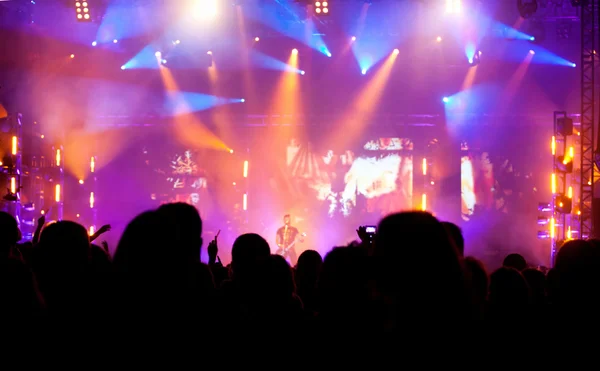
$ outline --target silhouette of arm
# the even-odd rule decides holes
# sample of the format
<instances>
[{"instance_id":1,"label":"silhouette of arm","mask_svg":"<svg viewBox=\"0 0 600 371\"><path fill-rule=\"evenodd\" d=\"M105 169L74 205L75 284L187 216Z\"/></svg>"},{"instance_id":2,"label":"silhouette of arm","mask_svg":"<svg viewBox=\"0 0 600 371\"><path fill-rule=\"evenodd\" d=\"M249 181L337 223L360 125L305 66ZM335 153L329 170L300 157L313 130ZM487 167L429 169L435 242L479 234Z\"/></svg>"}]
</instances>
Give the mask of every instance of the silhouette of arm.
<instances>
[{"instance_id":1,"label":"silhouette of arm","mask_svg":"<svg viewBox=\"0 0 600 371\"><path fill-rule=\"evenodd\" d=\"M103 234L111 230L111 226L109 225L103 225L98 231L91 236L90 237L90 242L92 242L102 235Z\"/></svg>"},{"instance_id":2,"label":"silhouette of arm","mask_svg":"<svg viewBox=\"0 0 600 371\"><path fill-rule=\"evenodd\" d=\"M41 231L45 223L45 215L41 215L39 219L38 217L36 229L33 236L32 242L35 246L39 241Z\"/></svg>"}]
</instances>

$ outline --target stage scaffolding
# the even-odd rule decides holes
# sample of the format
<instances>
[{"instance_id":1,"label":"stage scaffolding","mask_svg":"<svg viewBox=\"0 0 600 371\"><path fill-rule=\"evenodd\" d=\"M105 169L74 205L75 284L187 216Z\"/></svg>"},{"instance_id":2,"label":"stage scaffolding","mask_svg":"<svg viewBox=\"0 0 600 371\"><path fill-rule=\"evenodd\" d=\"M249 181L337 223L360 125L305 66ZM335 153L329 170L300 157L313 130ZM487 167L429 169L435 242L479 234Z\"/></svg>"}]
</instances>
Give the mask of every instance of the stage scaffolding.
<instances>
[{"instance_id":1,"label":"stage scaffolding","mask_svg":"<svg viewBox=\"0 0 600 371\"><path fill-rule=\"evenodd\" d=\"M580 238L594 237L593 222L594 177L594 160L595 124L597 113L596 99L600 98L597 92L596 69L599 59L596 55L598 48L598 27L600 23L599 6L600 0L583 1L580 12L581 24L581 111L580 143L581 159L580 203L579 208L581 213L580 222Z\"/></svg>"},{"instance_id":2,"label":"stage scaffolding","mask_svg":"<svg viewBox=\"0 0 600 371\"><path fill-rule=\"evenodd\" d=\"M342 114L285 115L251 114L234 114L226 116L231 124L238 127L276 127L295 126L320 127L338 124ZM387 127L411 127L422 128L445 127L447 118L441 114L384 114L369 115L366 126ZM463 125L476 124L480 127L488 125L493 126L499 125L505 126L509 123L518 123L522 125L523 121L531 125L543 127L548 124L548 115L533 115L529 114L521 115L475 114L466 113L460 116L454 115L453 118L460 121ZM108 115L104 116L89 117L86 121L90 127L109 127L113 128L140 127L156 127L173 125L173 119L157 116L117 116ZM207 114L198 114L198 117L203 118L202 122L209 126L216 121L215 117Z\"/></svg>"}]
</instances>

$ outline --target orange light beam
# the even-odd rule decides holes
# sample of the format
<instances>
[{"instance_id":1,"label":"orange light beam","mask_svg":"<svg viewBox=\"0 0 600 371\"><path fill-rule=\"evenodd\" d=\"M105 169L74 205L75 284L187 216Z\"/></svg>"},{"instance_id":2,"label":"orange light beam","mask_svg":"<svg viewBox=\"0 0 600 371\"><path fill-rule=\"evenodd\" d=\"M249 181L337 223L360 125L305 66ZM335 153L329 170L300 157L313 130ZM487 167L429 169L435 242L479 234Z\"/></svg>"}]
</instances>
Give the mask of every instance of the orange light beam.
<instances>
[{"instance_id":1,"label":"orange light beam","mask_svg":"<svg viewBox=\"0 0 600 371\"><path fill-rule=\"evenodd\" d=\"M343 121L339 123L344 129L341 136L336 137L336 144L342 148L352 143L361 136L366 123L368 123L383 94L393 66L398 54L392 52L383 63L363 90L354 100L351 111L344 115Z\"/></svg>"},{"instance_id":2,"label":"orange light beam","mask_svg":"<svg viewBox=\"0 0 600 371\"><path fill-rule=\"evenodd\" d=\"M247 44L248 37L245 24L245 18L242 6L237 5L236 10L237 19L240 36L240 38L242 41L242 53L241 55L243 64L245 67L243 75L245 87L246 92L250 94L254 95L254 83L250 66L250 49Z\"/></svg>"},{"instance_id":3,"label":"orange light beam","mask_svg":"<svg viewBox=\"0 0 600 371\"><path fill-rule=\"evenodd\" d=\"M473 86L476 78L478 65L474 67L470 68L469 68L462 85L461 91L465 91Z\"/></svg>"},{"instance_id":4,"label":"orange light beam","mask_svg":"<svg viewBox=\"0 0 600 371\"><path fill-rule=\"evenodd\" d=\"M510 79L504 91L502 101L501 112L505 112L514 98L524 78L530 65L534 55L530 53L528 53L524 60L513 74Z\"/></svg>"},{"instance_id":5,"label":"orange light beam","mask_svg":"<svg viewBox=\"0 0 600 371\"><path fill-rule=\"evenodd\" d=\"M195 148L207 148L227 151L231 150L225 143L204 125L203 125L193 113L174 116L174 130L177 137L182 144ZM178 107L175 111L186 112L190 112L189 105L176 94L179 90L178 86L170 70L162 64L159 69L163 83L167 91L176 101Z\"/></svg>"},{"instance_id":6,"label":"orange light beam","mask_svg":"<svg viewBox=\"0 0 600 371\"><path fill-rule=\"evenodd\" d=\"M274 106L271 111L278 114L294 115L299 113L301 108L299 90L300 80L300 76L298 72L298 53L291 52L288 61L288 65L290 66L290 70L284 71L279 81L275 90L274 101Z\"/></svg>"}]
</instances>

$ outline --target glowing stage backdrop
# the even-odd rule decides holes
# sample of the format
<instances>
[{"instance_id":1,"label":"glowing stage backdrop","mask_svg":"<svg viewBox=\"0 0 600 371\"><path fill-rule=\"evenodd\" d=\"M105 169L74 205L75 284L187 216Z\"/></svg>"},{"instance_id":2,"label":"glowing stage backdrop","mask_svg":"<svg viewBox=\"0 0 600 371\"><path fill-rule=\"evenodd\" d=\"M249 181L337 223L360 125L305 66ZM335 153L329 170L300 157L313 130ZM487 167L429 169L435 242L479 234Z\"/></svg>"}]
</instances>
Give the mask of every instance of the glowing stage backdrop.
<instances>
[{"instance_id":1,"label":"glowing stage backdrop","mask_svg":"<svg viewBox=\"0 0 600 371\"><path fill-rule=\"evenodd\" d=\"M337 151L328 148L323 151L314 150L311 143L300 144L296 139L291 139L287 147L286 160L289 176L295 187L306 196L306 202L323 211L331 218L341 217L346 218L355 215L368 215L381 216L392 212L411 209L412 205L413 161L411 152L414 146L410 140L401 138L379 138L368 141L361 147Z\"/></svg>"},{"instance_id":2,"label":"glowing stage backdrop","mask_svg":"<svg viewBox=\"0 0 600 371\"><path fill-rule=\"evenodd\" d=\"M504 151L495 151L492 156L488 151L480 149L470 149L465 141L461 146L461 212L463 220L468 221L485 213L500 213L504 214L526 212L528 208L523 206L538 199L535 175L536 166L531 164L534 156L520 156L516 159L519 166L515 168L511 158L516 157L514 153L503 153Z\"/></svg>"}]
</instances>

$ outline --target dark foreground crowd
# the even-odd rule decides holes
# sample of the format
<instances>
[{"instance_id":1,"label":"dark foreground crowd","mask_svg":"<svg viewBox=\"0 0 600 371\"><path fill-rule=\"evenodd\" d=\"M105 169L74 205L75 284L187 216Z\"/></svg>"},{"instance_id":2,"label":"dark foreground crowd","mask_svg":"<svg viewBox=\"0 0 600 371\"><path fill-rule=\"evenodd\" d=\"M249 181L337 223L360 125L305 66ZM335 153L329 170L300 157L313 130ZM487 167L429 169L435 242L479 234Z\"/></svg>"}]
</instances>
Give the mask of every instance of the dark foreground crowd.
<instances>
[{"instance_id":1,"label":"dark foreground crowd","mask_svg":"<svg viewBox=\"0 0 600 371\"><path fill-rule=\"evenodd\" d=\"M554 267L547 273L529 267L523 258L515 254L508 256L503 267L489 274L478 259L463 256L464 242L459 228L424 212L406 212L390 215L381 220L373 242L366 238L348 246L335 247L323 258L313 249L301 254L295 267L291 267L281 256L275 255L266 240L257 234L245 234L238 237L232 247L232 263L226 267L219 263L217 241L203 244L201 218L194 207L181 203L174 203L140 214L128 224L112 257L105 246L95 245L83 226L70 220L44 224L42 219L33 242L20 244L21 235L16 220L8 213L0 213L0 246L2 256L0 266L0 314L14 323L54 324L80 326L90 331L111 331L117 328L185 329L187 334L198 334L190 329L202 329L202 333L307 333L400 333L429 329L464 328L468 326L499 326L503 329L520 329L546 325L563 317L575 322L593 321L600 314L600 242L575 240L566 242L558 253ZM200 249L205 244L210 261L200 262Z\"/></svg>"}]
</instances>

